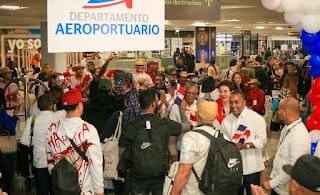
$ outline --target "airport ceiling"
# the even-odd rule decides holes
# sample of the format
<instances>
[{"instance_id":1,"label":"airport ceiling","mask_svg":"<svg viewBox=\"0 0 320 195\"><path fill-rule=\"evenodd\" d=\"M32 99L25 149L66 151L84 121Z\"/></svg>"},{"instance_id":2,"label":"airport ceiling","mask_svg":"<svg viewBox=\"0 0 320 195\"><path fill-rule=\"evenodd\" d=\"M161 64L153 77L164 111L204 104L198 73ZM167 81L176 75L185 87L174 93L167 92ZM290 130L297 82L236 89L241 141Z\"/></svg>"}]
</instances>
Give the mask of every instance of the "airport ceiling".
<instances>
[{"instance_id":1,"label":"airport ceiling","mask_svg":"<svg viewBox=\"0 0 320 195\"><path fill-rule=\"evenodd\" d=\"M288 35L288 32L295 31L284 21L283 14L273 11L266 10L262 5L260 0L220 0L221 4L221 14L220 21L212 21L208 20L204 21L198 20L188 20L178 21L176 20L166 21L166 29L171 30L178 30L182 31L187 30L193 30L196 25L217 26L217 33L232 33L239 32L242 30L249 30L254 34L283 36ZM39 28L41 21L46 21L46 15L47 5L46 0L0 0L0 5L16 5L30 8L17 10L6 10L0 9L0 29L10 29L33 28Z\"/></svg>"}]
</instances>

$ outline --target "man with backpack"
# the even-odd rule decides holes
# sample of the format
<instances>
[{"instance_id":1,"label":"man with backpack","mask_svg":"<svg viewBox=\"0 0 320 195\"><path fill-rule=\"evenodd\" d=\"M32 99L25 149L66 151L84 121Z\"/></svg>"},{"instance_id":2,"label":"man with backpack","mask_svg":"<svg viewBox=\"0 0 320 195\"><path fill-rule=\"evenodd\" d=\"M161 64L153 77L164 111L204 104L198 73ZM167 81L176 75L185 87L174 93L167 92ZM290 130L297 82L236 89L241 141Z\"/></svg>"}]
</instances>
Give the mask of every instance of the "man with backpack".
<instances>
[{"instance_id":1,"label":"man with backpack","mask_svg":"<svg viewBox=\"0 0 320 195\"><path fill-rule=\"evenodd\" d=\"M98 195L104 195L103 170L103 164L102 151L98 132L94 126L81 119L81 116L83 112L83 102L87 101L87 99L82 98L80 90L76 89L71 89L62 96L62 104L66 112L66 117L56 122L51 124L46 135L46 145L48 168L52 175L52 179L53 193L61 195L69 195L78 194L89 195L95 194ZM71 168L65 163L66 168L59 166L57 166L66 161L73 166ZM65 173L71 169L75 169L75 171L71 170L70 173L77 172L72 176ZM56 174L62 178L59 179L53 176ZM76 174L76 178L72 177Z\"/></svg>"},{"instance_id":2,"label":"man with backpack","mask_svg":"<svg viewBox=\"0 0 320 195\"><path fill-rule=\"evenodd\" d=\"M125 176L130 187L130 191L132 195L149 195L150 191L154 195L162 195L163 186L165 175L168 169L168 152L169 136L178 136L181 132L181 124L166 118L161 118L155 115L156 111L158 108L158 98L156 90L150 88L140 92L139 97L140 106L142 110L141 115L137 118L130 122L124 127L120 138L119 145L120 147L124 147L125 149L121 156L118 166L118 170L119 174L128 174Z\"/></svg>"},{"instance_id":3,"label":"man with backpack","mask_svg":"<svg viewBox=\"0 0 320 195\"><path fill-rule=\"evenodd\" d=\"M222 131L225 137L236 144L241 153L243 164L243 185L238 194L243 194L244 189L245 187L247 195L251 195L250 184L260 185L260 175L261 171L265 169L262 153L262 149L267 141L265 120L262 116L246 107L246 102L244 94L241 92L236 90L231 93L230 98L230 105L232 113L225 118L222 122Z\"/></svg>"},{"instance_id":4,"label":"man with backpack","mask_svg":"<svg viewBox=\"0 0 320 195\"><path fill-rule=\"evenodd\" d=\"M179 168L175 177L171 193L171 195L176 195L180 194L187 195L216 194L226 194L231 195L236 194L241 185L242 169L241 156L235 145L232 143L227 143L219 132L215 130L212 124L216 118L217 112L217 106L216 102L208 101L200 101L197 106L197 120L198 124L192 131L188 131L182 138L181 145L181 152ZM231 160L228 155L235 153L230 150L226 151L222 147L230 144L237 153ZM232 167L227 167L230 160L233 162ZM226 154L225 158L219 158L222 153ZM222 159L228 159L224 163ZM205 183L210 185L202 185ZM210 190L206 187L210 186Z\"/></svg>"}]
</instances>

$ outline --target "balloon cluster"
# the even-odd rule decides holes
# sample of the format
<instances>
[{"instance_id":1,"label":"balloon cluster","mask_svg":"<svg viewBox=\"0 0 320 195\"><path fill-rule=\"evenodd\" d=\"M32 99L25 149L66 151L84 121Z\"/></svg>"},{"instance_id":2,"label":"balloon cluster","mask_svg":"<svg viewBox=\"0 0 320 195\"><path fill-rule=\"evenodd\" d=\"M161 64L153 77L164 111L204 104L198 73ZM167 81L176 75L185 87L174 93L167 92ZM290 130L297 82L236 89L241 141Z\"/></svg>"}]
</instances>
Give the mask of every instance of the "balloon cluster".
<instances>
[{"instance_id":1,"label":"balloon cluster","mask_svg":"<svg viewBox=\"0 0 320 195\"><path fill-rule=\"evenodd\" d=\"M301 30L303 29L308 32L311 33L315 33L319 31L320 29L320 13L319 15L320 7L320 1L316 0L261 0L264 7L269 10L273 10L279 12L284 12L284 19L297 30Z\"/></svg>"},{"instance_id":2,"label":"balloon cluster","mask_svg":"<svg viewBox=\"0 0 320 195\"><path fill-rule=\"evenodd\" d=\"M306 122L307 127L311 132L310 134L314 144L317 144L320 136L320 0L261 0L262 4L266 9L273 10L279 12L283 12L285 21L291 25L295 29L301 31L300 37L302 41L303 45L302 46L303 50L311 54L309 61L311 67L309 71L314 79L312 86L312 88L309 93L309 100L314 105L312 113ZM315 145L311 146L315 148Z\"/></svg>"},{"instance_id":3,"label":"balloon cluster","mask_svg":"<svg viewBox=\"0 0 320 195\"><path fill-rule=\"evenodd\" d=\"M308 129L313 130L319 129L320 131L320 78L317 78L313 81L312 88L309 93L309 98L310 102L314 105L313 108L312 114L309 116L306 122Z\"/></svg>"},{"instance_id":4,"label":"balloon cluster","mask_svg":"<svg viewBox=\"0 0 320 195\"><path fill-rule=\"evenodd\" d=\"M306 121L307 126L310 131L311 145L311 149L310 153L313 155L315 152L320 139L320 79L319 74L314 80L312 86L312 87L309 93L309 99L313 106L312 114L310 115ZM316 71L320 70L319 66ZM312 64L312 68L314 68L313 66ZM310 68L310 72L311 74L311 70Z\"/></svg>"}]
</instances>

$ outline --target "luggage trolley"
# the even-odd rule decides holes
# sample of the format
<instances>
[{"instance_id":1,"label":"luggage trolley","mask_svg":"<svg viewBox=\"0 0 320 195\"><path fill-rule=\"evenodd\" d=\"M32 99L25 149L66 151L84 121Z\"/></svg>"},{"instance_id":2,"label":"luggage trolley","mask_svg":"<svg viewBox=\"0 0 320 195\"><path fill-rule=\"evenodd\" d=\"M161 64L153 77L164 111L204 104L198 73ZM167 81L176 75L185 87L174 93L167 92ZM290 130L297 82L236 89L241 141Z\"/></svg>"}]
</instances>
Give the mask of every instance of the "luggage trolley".
<instances>
[{"instance_id":1,"label":"luggage trolley","mask_svg":"<svg viewBox=\"0 0 320 195\"><path fill-rule=\"evenodd\" d=\"M19 89L19 93L23 93L23 100L21 104L22 106L23 104L23 110L24 111L19 114L19 119L20 121L23 116L24 118L24 122L26 121L29 116L30 105L29 104L29 95L33 93L34 94L36 95L34 89L38 86L43 86L47 92L49 89L46 84L42 81L38 79L28 77L27 75L21 76L23 77L13 79L5 86L4 91L11 83L15 83L18 85ZM25 183L24 181L26 191L31 191L34 183L34 176L32 172L32 158L33 160L32 153L32 149L31 147L27 147L21 144L20 143L20 137L17 137L18 146L17 153L17 166L16 173L21 176L25 178ZM28 164L23 163L28 161Z\"/></svg>"}]
</instances>

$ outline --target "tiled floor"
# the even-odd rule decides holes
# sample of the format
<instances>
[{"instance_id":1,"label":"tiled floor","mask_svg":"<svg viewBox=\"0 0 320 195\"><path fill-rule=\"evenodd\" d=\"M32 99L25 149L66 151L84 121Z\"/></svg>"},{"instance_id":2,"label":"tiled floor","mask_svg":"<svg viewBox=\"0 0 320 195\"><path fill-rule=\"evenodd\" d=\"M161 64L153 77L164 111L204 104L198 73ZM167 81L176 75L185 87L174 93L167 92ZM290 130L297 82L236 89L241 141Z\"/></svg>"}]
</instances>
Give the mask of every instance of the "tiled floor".
<instances>
[{"instance_id":1,"label":"tiled floor","mask_svg":"<svg viewBox=\"0 0 320 195\"><path fill-rule=\"evenodd\" d=\"M268 141L264 149L263 148L263 152L265 163L266 168L263 172L261 176L261 181L268 179L270 173L272 168L272 163L274 155L276 151L279 138L279 132L273 132L273 131L268 134ZM23 177L16 175L15 182L14 194L12 195L36 195L35 189L34 186L30 192L26 192L24 183L25 179ZM110 194L113 195L113 193Z\"/></svg>"}]
</instances>

